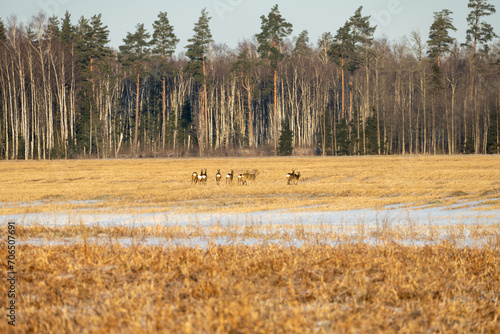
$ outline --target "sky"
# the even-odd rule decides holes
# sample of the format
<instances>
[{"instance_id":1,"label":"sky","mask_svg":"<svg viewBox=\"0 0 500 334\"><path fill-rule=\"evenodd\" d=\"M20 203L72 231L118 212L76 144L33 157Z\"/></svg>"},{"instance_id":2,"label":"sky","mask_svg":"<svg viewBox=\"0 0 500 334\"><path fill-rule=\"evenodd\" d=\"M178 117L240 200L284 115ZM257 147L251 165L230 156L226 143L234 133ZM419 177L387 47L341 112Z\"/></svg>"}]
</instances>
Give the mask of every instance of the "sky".
<instances>
[{"instance_id":1,"label":"sky","mask_svg":"<svg viewBox=\"0 0 500 334\"><path fill-rule=\"evenodd\" d=\"M0 0L0 16L6 24L10 16L15 15L19 23L28 23L32 16L42 12L50 16L55 15L62 18L68 10L74 25L81 16L88 18L101 12L103 22L110 31L110 46L116 49L122 44L127 32L135 32L137 23L143 23L151 34L152 24L157 18L160 11L166 12L176 35L180 40L176 53L182 52L193 34L194 25L198 20L202 9L206 8L212 18L209 23L215 43L223 43L234 50L241 41L250 39L260 32L261 16L268 14L276 3L283 17L293 25L292 38L297 36L304 30L308 30L311 44L317 45L317 41L324 32L335 33L354 13L358 7L363 6L362 16L371 16L370 23L377 26L375 37L385 37L390 41L397 41L410 34L414 30L420 30L423 39L427 40L434 13L443 9L450 9L453 13L452 17L457 31L449 34L461 43L465 42L465 36L467 27L466 18L469 12L467 5L468 0L327 0L186 0L124 0L116 1L94 0ZM489 1L497 6L497 13L487 18L487 22L493 25L495 32L500 36L500 7L496 0Z\"/></svg>"}]
</instances>

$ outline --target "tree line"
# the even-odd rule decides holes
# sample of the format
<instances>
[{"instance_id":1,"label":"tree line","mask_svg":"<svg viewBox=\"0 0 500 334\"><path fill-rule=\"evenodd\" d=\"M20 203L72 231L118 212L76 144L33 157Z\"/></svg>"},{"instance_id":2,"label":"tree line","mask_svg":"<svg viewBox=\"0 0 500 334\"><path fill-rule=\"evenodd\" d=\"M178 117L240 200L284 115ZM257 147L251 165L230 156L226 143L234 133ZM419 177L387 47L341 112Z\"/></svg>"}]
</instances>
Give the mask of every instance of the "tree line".
<instances>
[{"instance_id":1,"label":"tree line","mask_svg":"<svg viewBox=\"0 0 500 334\"><path fill-rule=\"evenodd\" d=\"M100 14L72 23L70 12L62 18L37 15L25 26L11 16L5 24L0 18L0 158L5 159L44 159L84 157L191 156L258 154L313 154L324 155L500 153L500 42L487 20L496 8L486 0L470 0L466 43L460 44L449 35L454 29L452 12L446 9L435 13L429 36L422 36L417 30L398 42L373 38L376 26L371 25L369 16L363 16L361 6L335 33L325 32L316 44L310 42L307 30L292 38L293 25L281 15L276 4L267 15L261 15L261 30L252 38L241 42L236 49L215 43L211 34L209 13L203 9L183 54L173 54L179 41L165 11L159 13L150 33L144 23L137 24L135 32L128 32L118 51L109 47L109 31Z\"/></svg>"}]
</instances>

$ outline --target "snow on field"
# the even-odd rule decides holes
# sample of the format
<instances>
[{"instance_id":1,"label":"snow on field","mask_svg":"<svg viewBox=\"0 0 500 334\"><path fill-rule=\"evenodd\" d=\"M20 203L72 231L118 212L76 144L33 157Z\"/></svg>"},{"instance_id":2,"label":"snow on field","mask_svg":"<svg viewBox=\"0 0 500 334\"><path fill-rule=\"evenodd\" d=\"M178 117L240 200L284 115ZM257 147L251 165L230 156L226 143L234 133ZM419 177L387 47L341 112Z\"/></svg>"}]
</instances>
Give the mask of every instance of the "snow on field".
<instances>
[{"instance_id":1,"label":"snow on field","mask_svg":"<svg viewBox=\"0 0 500 334\"><path fill-rule=\"evenodd\" d=\"M307 226L309 231L321 231L320 226L336 227L355 238L360 234L386 228L434 226L472 226L491 224L500 224L500 210L490 208L482 202L463 202L449 206L437 206L433 205L414 207L403 204L388 206L380 210L368 209L336 211L314 211L315 207L301 208L292 210L278 210L247 213L221 213L183 214L167 212L136 214L121 212L108 213L98 212L89 213L84 210L60 213L36 213L2 216L0 220L3 225L13 221L19 224L27 225L36 224L48 226L61 226L77 224L92 225L96 224L104 227L123 226L135 227L160 225L167 226L191 226L206 227L221 226L278 225L285 232L287 225L292 229L298 226ZM182 245L206 247L211 243L220 244L258 244L263 241L250 238L236 237L230 238L225 237L215 238L207 238L199 237L186 239L166 240L159 238L141 238L140 244ZM487 242L487 238L483 240L472 240L468 228L460 238L460 245L476 245ZM25 240L30 243L43 245L57 243L76 242L80 239L48 240L36 239ZM398 241L404 244L426 245L437 241L426 241L425 237ZM368 234L360 236L359 241L376 244L377 240ZM446 233L444 228L437 236L437 240L448 240L453 231ZM286 243L290 245L301 246L304 240L286 238ZM138 242L130 238L119 238L118 242L128 245ZM338 244L343 242L329 239L328 244ZM107 239L98 239L94 242L107 242ZM281 238L269 242L285 242Z\"/></svg>"},{"instance_id":2,"label":"snow on field","mask_svg":"<svg viewBox=\"0 0 500 334\"><path fill-rule=\"evenodd\" d=\"M388 206L380 210L369 209L330 211L314 211L314 207L300 208L292 210L283 210L261 211L249 213L187 213L183 214L167 212L147 213L140 214L136 213L116 212L112 213L96 212L89 213L84 210L79 210L68 212L18 214L1 216L1 222L14 221L25 224L55 225L80 224L91 225L96 224L104 226L144 226L160 224L167 225L184 225L195 224L203 226L218 224L228 225L251 224L336 224L352 225L362 223L368 226L384 222L393 225L413 223L420 224L449 225L457 224L500 223L500 210L490 209L481 202L463 202L449 206L430 206L409 207L405 204Z\"/></svg>"}]
</instances>

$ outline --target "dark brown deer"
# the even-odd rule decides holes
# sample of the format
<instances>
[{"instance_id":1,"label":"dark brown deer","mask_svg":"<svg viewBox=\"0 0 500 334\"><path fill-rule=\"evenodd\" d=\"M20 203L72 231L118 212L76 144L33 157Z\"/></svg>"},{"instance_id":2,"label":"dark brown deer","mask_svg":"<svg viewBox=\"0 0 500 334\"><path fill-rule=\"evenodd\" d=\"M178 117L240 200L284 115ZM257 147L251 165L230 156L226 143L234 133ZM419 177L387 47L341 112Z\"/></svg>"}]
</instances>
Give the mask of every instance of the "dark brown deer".
<instances>
[{"instance_id":1,"label":"dark brown deer","mask_svg":"<svg viewBox=\"0 0 500 334\"><path fill-rule=\"evenodd\" d=\"M217 172L216 177L216 181L217 185L220 185L220 181L222 176L220 173L220 169L218 169Z\"/></svg>"},{"instance_id":2,"label":"dark brown deer","mask_svg":"<svg viewBox=\"0 0 500 334\"><path fill-rule=\"evenodd\" d=\"M286 175L287 185L290 185L292 181L295 174L295 172L293 169L291 173L287 173Z\"/></svg>"},{"instance_id":3,"label":"dark brown deer","mask_svg":"<svg viewBox=\"0 0 500 334\"><path fill-rule=\"evenodd\" d=\"M226 184L229 184L227 183L231 184L233 180L234 171L232 169L231 172L226 175Z\"/></svg>"},{"instance_id":4,"label":"dark brown deer","mask_svg":"<svg viewBox=\"0 0 500 334\"><path fill-rule=\"evenodd\" d=\"M300 177L301 175L300 171L299 171L293 175L293 181L295 185L297 185Z\"/></svg>"},{"instance_id":5,"label":"dark brown deer","mask_svg":"<svg viewBox=\"0 0 500 334\"><path fill-rule=\"evenodd\" d=\"M198 176L197 172L193 172L192 175L192 183L195 183L195 185L198 181Z\"/></svg>"}]
</instances>

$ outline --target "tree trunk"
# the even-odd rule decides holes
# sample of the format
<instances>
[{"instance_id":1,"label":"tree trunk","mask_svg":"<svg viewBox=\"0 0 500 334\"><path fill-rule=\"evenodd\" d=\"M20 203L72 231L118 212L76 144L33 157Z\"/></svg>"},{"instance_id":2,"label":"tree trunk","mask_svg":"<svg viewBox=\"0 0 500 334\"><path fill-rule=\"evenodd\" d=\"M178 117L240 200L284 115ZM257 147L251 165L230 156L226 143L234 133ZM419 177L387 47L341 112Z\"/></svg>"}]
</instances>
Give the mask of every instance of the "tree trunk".
<instances>
[{"instance_id":1,"label":"tree trunk","mask_svg":"<svg viewBox=\"0 0 500 334\"><path fill-rule=\"evenodd\" d=\"M277 110L277 70L274 70L274 105L273 103L274 109L274 119L273 117L274 124L274 143L275 155L277 155L277 147L278 149L277 140L277 131L278 127Z\"/></svg>"},{"instance_id":2,"label":"tree trunk","mask_svg":"<svg viewBox=\"0 0 500 334\"><path fill-rule=\"evenodd\" d=\"M134 142L134 154L137 158L138 148L138 135L139 115L139 103L140 93L139 89L140 81L140 74L141 73L137 72L136 87L136 100L135 117L135 121Z\"/></svg>"},{"instance_id":3,"label":"tree trunk","mask_svg":"<svg viewBox=\"0 0 500 334\"><path fill-rule=\"evenodd\" d=\"M209 139L208 126L208 100L207 93L206 72L206 67L205 56L203 52L202 54L203 76L204 83L203 84L203 114L205 130L205 144L208 150L210 147Z\"/></svg>"},{"instance_id":4,"label":"tree trunk","mask_svg":"<svg viewBox=\"0 0 500 334\"><path fill-rule=\"evenodd\" d=\"M164 76L162 79L162 146L163 154L165 154L165 148L166 128L166 79Z\"/></svg>"}]
</instances>

